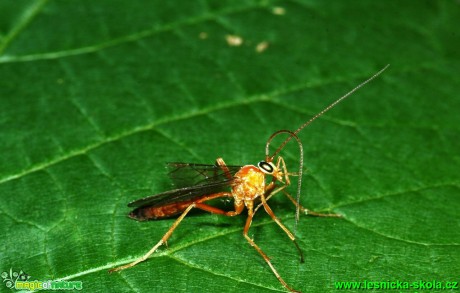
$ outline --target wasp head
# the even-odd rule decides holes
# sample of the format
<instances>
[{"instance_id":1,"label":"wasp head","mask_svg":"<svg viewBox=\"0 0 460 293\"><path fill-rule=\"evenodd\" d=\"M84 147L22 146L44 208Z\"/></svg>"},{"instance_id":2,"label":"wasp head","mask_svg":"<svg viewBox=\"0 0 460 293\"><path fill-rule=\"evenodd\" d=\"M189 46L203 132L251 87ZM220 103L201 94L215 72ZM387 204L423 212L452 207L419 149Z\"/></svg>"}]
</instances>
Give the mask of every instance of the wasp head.
<instances>
[{"instance_id":1,"label":"wasp head","mask_svg":"<svg viewBox=\"0 0 460 293\"><path fill-rule=\"evenodd\" d=\"M272 176L277 180L281 182L283 182L284 173L280 170L278 166L269 161L260 161L257 165L259 169L260 170L264 173Z\"/></svg>"}]
</instances>

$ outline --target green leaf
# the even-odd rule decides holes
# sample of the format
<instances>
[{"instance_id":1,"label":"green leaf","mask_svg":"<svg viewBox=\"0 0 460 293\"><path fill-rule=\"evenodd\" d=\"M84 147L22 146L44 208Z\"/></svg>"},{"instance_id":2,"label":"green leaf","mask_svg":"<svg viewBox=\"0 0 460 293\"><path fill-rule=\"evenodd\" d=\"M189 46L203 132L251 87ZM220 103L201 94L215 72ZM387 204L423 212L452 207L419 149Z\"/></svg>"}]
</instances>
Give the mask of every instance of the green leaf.
<instances>
[{"instance_id":1,"label":"green leaf","mask_svg":"<svg viewBox=\"0 0 460 293\"><path fill-rule=\"evenodd\" d=\"M385 282L390 281L459 281L460 245L459 186L460 140L459 97L460 74L458 21L460 14L456 1L107 1L2 1L0 5L0 233L3 237L0 248L0 272L22 271L31 276L30 280L53 280L82 281L87 292L261 292L286 291L256 250L242 236L246 215L230 218L198 212L186 217L165 246L146 261L121 273L107 274L109 269L132 261L146 253L172 225L174 219L138 223L126 217L130 201L171 188L163 163L177 161L212 164L220 156L230 165L254 164L263 159L266 139L278 129L294 129L390 62L389 70L299 133L304 147L305 167L301 203L314 211L342 213L343 219L302 216L295 234L307 260L301 265L293 243L262 209L256 214L249 234L269 256L277 270L290 286L304 292L333 292L337 281ZM268 201L278 217L292 231L295 225L294 206L281 195ZM298 147L292 142L281 153L292 173L298 168ZM227 43L226 36L239 36L243 42L238 47ZM295 195L295 183L288 190Z\"/></svg>"}]
</instances>

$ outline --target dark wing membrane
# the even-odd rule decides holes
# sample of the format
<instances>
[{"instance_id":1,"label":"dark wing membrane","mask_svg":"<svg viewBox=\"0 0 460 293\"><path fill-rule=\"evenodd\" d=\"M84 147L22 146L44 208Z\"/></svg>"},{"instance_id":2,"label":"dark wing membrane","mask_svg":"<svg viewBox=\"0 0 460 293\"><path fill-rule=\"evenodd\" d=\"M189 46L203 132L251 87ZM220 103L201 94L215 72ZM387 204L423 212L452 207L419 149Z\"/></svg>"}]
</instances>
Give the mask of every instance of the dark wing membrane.
<instances>
[{"instance_id":1,"label":"dark wing membrane","mask_svg":"<svg viewBox=\"0 0 460 293\"><path fill-rule=\"evenodd\" d=\"M137 208L142 207L150 206L152 207L159 206L174 202L179 202L196 198L200 197L204 195L216 193L216 192L229 191L228 188L233 181L233 178L214 182L193 186L185 187L168 191L154 195L149 196L129 203L128 206Z\"/></svg>"},{"instance_id":2,"label":"dark wing membrane","mask_svg":"<svg viewBox=\"0 0 460 293\"><path fill-rule=\"evenodd\" d=\"M173 186L178 189L186 187L201 185L207 185L211 183L215 183L227 180L235 174L242 166L227 166L230 174L226 174L222 168L217 165L185 163L177 162L167 163L167 167L169 170L168 174L173 182Z\"/></svg>"}]
</instances>

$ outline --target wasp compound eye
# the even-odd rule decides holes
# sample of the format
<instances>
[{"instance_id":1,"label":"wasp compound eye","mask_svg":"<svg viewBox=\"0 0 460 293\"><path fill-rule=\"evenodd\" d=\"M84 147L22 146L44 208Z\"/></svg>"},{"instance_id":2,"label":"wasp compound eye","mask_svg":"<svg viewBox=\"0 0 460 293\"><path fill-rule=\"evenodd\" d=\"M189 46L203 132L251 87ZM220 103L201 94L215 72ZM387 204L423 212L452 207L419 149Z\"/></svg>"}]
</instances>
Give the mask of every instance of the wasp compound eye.
<instances>
[{"instance_id":1,"label":"wasp compound eye","mask_svg":"<svg viewBox=\"0 0 460 293\"><path fill-rule=\"evenodd\" d=\"M258 163L258 168L263 172L267 174L272 174L274 171L274 165L271 163L264 161L262 161Z\"/></svg>"}]
</instances>

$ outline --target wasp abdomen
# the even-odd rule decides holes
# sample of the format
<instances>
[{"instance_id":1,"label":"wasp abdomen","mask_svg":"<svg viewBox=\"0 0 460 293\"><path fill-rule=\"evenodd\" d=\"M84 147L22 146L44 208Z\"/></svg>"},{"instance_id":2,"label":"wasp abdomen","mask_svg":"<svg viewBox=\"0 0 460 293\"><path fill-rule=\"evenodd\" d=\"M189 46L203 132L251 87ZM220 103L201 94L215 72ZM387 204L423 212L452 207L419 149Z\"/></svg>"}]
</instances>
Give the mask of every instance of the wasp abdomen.
<instances>
[{"instance_id":1,"label":"wasp abdomen","mask_svg":"<svg viewBox=\"0 0 460 293\"><path fill-rule=\"evenodd\" d=\"M177 215L183 212L188 206L194 202L194 200L188 200L190 201L185 201L166 204L161 206L157 206L151 207L152 206L142 207L137 208L129 213L129 217L139 221L154 220L172 217Z\"/></svg>"}]
</instances>

